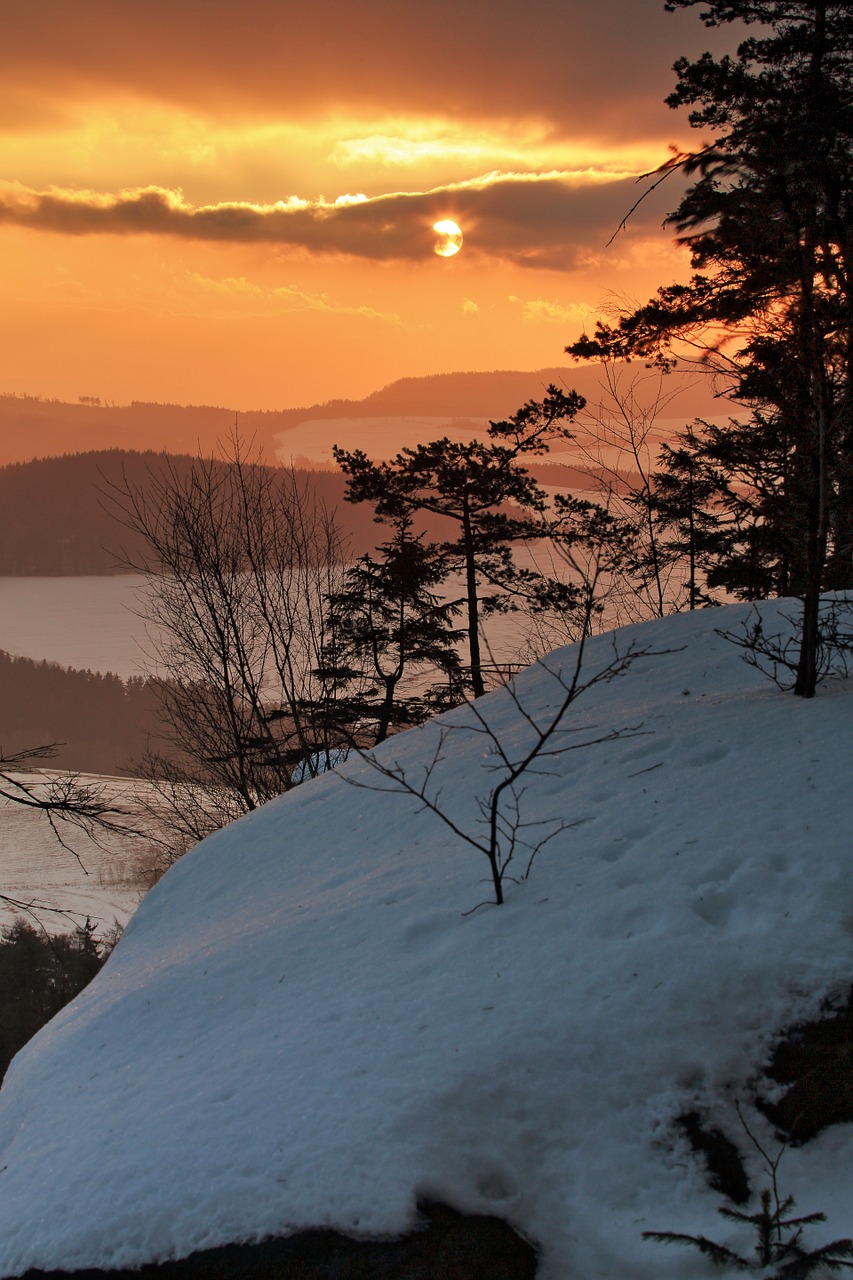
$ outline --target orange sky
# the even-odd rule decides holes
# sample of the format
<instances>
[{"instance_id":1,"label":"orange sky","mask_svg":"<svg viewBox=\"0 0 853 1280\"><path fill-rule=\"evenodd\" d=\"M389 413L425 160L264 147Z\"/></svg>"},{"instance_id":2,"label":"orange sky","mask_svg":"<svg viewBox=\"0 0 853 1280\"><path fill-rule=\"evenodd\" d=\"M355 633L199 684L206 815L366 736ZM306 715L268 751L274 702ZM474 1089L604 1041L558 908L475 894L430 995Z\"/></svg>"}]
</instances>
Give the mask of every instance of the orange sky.
<instances>
[{"instance_id":1,"label":"orange sky","mask_svg":"<svg viewBox=\"0 0 853 1280\"><path fill-rule=\"evenodd\" d=\"M663 106L675 56L699 54L710 41L695 12L667 16L658 0L314 0L76 0L38 0L5 15L0 67L0 392L272 408L365 394L398 377L464 369L536 368L561 362L563 348L617 296L643 300L658 285L686 272L685 257L659 227L677 188L654 195L608 248L607 241L638 194L634 179L691 137L685 118ZM464 248L451 259L435 256L432 224L453 218L463 231Z\"/></svg>"}]
</instances>

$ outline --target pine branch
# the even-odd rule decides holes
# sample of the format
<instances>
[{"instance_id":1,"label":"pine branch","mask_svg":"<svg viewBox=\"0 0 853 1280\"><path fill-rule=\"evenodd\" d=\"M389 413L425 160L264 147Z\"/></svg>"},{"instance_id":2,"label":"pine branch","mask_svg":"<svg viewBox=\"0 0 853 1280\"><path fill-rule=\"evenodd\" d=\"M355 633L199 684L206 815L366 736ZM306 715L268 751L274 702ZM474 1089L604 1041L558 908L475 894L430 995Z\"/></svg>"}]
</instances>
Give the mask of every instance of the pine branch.
<instances>
[{"instance_id":1,"label":"pine branch","mask_svg":"<svg viewBox=\"0 0 853 1280\"><path fill-rule=\"evenodd\" d=\"M740 1270L751 1270L751 1265L748 1261L732 1250L705 1237L682 1233L670 1232L644 1231L641 1237L663 1243L687 1244L691 1245L710 1258L715 1265L728 1265L733 1266Z\"/></svg>"}]
</instances>

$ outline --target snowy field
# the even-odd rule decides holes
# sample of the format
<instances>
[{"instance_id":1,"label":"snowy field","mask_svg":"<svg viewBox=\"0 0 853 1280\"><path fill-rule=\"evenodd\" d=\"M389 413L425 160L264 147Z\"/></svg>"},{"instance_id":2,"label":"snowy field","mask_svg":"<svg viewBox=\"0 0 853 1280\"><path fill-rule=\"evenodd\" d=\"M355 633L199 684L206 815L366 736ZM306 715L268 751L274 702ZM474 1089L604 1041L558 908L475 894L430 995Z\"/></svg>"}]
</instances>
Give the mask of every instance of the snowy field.
<instances>
[{"instance_id":1,"label":"snowy field","mask_svg":"<svg viewBox=\"0 0 853 1280\"><path fill-rule=\"evenodd\" d=\"M100 933L109 932L116 923L124 925L140 901L145 889L144 869L150 859L143 842L106 832L96 842L65 822L56 824L63 843L59 843L44 815L16 804L0 802L0 893L32 909L39 922L52 932L68 932L89 917ZM124 808L132 803L138 783L86 777L83 781L108 789L113 803ZM0 900L0 927L11 925L21 912Z\"/></svg>"},{"instance_id":2,"label":"snowy field","mask_svg":"<svg viewBox=\"0 0 853 1280\"><path fill-rule=\"evenodd\" d=\"M337 444L346 449L358 448L374 459L392 458L405 444L445 437L462 443L476 436L486 437L489 423L486 419L459 418L428 416L398 416L314 419L303 422L276 436L275 460L283 465L305 465L337 468L332 447Z\"/></svg>"},{"instance_id":3,"label":"snowy field","mask_svg":"<svg viewBox=\"0 0 853 1280\"><path fill-rule=\"evenodd\" d=\"M702 1233L749 1253L753 1232L721 1219L702 1166L673 1127L674 1116L693 1109L739 1144L756 1195L770 1180L734 1115L737 1100L768 1151L778 1151L767 1123L750 1107L769 1048L781 1031L850 986L853 945L849 764L853 756L853 682L827 684L813 701L794 700L761 678L713 630L748 614L741 606L678 616L616 635L623 653L632 636L660 656L640 658L622 678L587 691L572 710L565 746L632 732L557 756L527 781L522 818L570 823L540 851L526 880L506 883L506 905L476 907L489 897L486 860L406 796L377 794L383 778L362 761L308 783L210 838L181 860L146 897L102 973L13 1062L0 1096L0 1277L40 1268L132 1266L214 1245L327 1224L356 1235L399 1233L412 1227L419 1195L506 1219L540 1249L540 1280L690 1280L727 1273L693 1251L642 1241L644 1229ZM378 759L418 781L433 758L440 729L454 726L432 778L444 811L466 832L476 832L477 805L500 776L467 710L386 742ZM853 1128L839 1124L781 1159L778 1184L804 1214L821 1209L829 1221L807 1227L808 1245L853 1234ZM503 689L477 704L511 757L524 750L560 694L554 677L540 667L525 672L515 685L523 712ZM590 676L611 660L611 638L590 642L583 670ZM572 649L551 658L551 669L573 670ZM779 609L765 605L769 630Z\"/></svg>"}]
</instances>

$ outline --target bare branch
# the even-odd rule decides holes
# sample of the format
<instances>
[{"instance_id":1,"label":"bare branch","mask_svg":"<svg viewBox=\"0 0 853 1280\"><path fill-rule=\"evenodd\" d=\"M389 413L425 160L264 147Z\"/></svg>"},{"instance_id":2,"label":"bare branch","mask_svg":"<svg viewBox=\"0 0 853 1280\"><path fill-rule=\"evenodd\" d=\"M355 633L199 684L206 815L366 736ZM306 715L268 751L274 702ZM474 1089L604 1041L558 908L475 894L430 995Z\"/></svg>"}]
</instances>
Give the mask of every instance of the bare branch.
<instances>
[{"instance_id":1,"label":"bare branch","mask_svg":"<svg viewBox=\"0 0 853 1280\"><path fill-rule=\"evenodd\" d=\"M528 878L538 852L556 836L578 824L562 816L524 820L523 811L526 792L525 775L549 772L535 767L542 761L555 759L568 752L636 735L642 731L640 725L617 728L592 736L593 728L564 725L569 710L582 694L625 673L637 658L655 656L658 652L632 644L622 653L614 646L612 659L589 676L582 676L585 637L578 644L568 670L542 662L537 664L562 690L556 705L540 716L526 704L516 685L511 682L497 697L510 699L520 722L532 732L529 745L516 756L511 753L501 731L488 716L493 700L468 701L464 721L456 714L452 722L432 725L438 737L427 763L414 774L398 761L386 763L374 753L359 753L370 769L384 781L377 783L345 773L341 775L349 785L380 792L407 795L440 820L456 838L488 858L495 906L504 902L503 882L514 879L508 869L522 849L527 857L520 879ZM483 768L496 779L485 793L474 796L478 816L473 823L451 812L443 802L435 773L446 760L452 739L467 733L484 737L489 746ZM567 733L580 734L580 739L565 741Z\"/></svg>"},{"instance_id":2,"label":"bare branch","mask_svg":"<svg viewBox=\"0 0 853 1280\"><path fill-rule=\"evenodd\" d=\"M119 835L126 838L150 839L150 832L130 821L139 815L121 803L121 795L117 796L104 784L92 784L76 773L52 773L33 768L53 759L58 744L47 744L6 754L0 748L0 801L41 814L49 825L58 845L73 857L84 876L89 874L80 854L68 838L68 830L77 830L90 842L103 849L102 836ZM29 915L43 928L41 917L45 912L61 916L74 923L81 917L80 913L50 906L33 899L28 901L0 893L0 901L16 911Z\"/></svg>"}]
</instances>

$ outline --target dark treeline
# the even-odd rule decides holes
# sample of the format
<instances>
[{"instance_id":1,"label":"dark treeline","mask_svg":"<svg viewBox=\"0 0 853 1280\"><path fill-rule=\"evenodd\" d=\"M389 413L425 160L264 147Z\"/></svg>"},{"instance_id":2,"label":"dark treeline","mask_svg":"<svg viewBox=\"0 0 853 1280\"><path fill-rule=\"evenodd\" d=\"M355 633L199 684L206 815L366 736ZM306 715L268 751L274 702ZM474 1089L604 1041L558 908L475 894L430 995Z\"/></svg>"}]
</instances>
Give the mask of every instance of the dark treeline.
<instances>
[{"instance_id":1,"label":"dark treeline","mask_svg":"<svg viewBox=\"0 0 853 1280\"><path fill-rule=\"evenodd\" d=\"M137 402L121 406L103 404L95 397L83 397L79 403L69 403L58 400L5 394L0 396L0 462L26 461L35 458L110 448L129 440L135 448L194 453L200 448L209 449L234 425L234 413L231 409L200 406L183 406Z\"/></svg>"},{"instance_id":2,"label":"dark treeline","mask_svg":"<svg viewBox=\"0 0 853 1280\"><path fill-rule=\"evenodd\" d=\"M120 480L123 467L133 476L141 475L156 459L157 455L113 451L72 455L10 465L0 469L0 574L7 576L54 576L113 573L121 570L117 557L122 532L99 501L98 486Z\"/></svg>"},{"instance_id":3,"label":"dark treeline","mask_svg":"<svg viewBox=\"0 0 853 1280\"><path fill-rule=\"evenodd\" d=\"M115 507L105 498L113 486L145 488L147 478L161 470L165 460L178 476L186 474L195 460L189 456L113 449L51 458L0 467L0 576L63 576L106 575L128 571L127 564L138 563L143 546L139 537L116 521ZM382 535L368 510L345 502L346 479L339 471L297 471L300 484L308 485L330 512L334 512L340 535L355 558L374 548ZM544 483L577 488L590 488L590 473L556 464L534 464L530 469ZM425 515L422 532L437 537L441 531L441 521Z\"/></svg>"},{"instance_id":4,"label":"dark treeline","mask_svg":"<svg viewBox=\"0 0 853 1280\"><path fill-rule=\"evenodd\" d=\"M0 935L0 1007L4 1011L0 1023L0 1081L5 1074L11 1060L39 1029L76 996L94 977L105 962L117 940L117 931L106 938L97 938L89 922L69 934L53 936L20 918Z\"/></svg>"},{"instance_id":5,"label":"dark treeline","mask_svg":"<svg viewBox=\"0 0 853 1280\"><path fill-rule=\"evenodd\" d=\"M142 549L138 536L120 525L103 494L127 481L134 487L145 487L147 477L163 466L163 454L108 450L39 460L0 467L0 576L53 576L102 575L126 571L125 561L137 562ZM345 477L335 472L299 472L300 482L310 484L328 509L339 509L343 536L348 539L356 556L374 545L377 534L369 512L344 503ZM179 475L188 471L193 461L191 457L169 455L168 463Z\"/></svg>"},{"instance_id":6,"label":"dark treeline","mask_svg":"<svg viewBox=\"0 0 853 1280\"><path fill-rule=\"evenodd\" d=\"M46 662L37 662L0 651L0 747L7 756L24 749L58 743L56 755L46 764L70 770L110 774L132 773L132 762L143 755L158 726L157 707L153 685L139 678L124 681L115 675L68 669Z\"/></svg>"}]
</instances>

